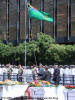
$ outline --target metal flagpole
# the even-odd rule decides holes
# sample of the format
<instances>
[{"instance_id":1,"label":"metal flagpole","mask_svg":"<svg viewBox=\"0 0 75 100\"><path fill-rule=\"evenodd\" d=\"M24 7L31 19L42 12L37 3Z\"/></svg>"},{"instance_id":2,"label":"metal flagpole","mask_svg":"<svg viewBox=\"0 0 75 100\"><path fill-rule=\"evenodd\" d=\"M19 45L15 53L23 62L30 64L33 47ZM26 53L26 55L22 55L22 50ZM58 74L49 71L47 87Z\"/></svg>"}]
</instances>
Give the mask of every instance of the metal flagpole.
<instances>
[{"instance_id":1,"label":"metal flagpole","mask_svg":"<svg viewBox=\"0 0 75 100\"><path fill-rule=\"evenodd\" d=\"M56 11L55 13L56 7L56 0L54 0L54 16L53 14L54 18L54 31L53 29L54 33L54 39L56 39L56 34L55 36L56 32L56 27L55 29L56 25L56 22L55 24L56 20L56 13L55 15Z\"/></svg>"},{"instance_id":2,"label":"metal flagpole","mask_svg":"<svg viewBox=\"0 0 75 100\"><path fill-rule=\"evenodd\" d=\"M25 0L25 60L24 58L25 62L25 69L26 67L26 16L27 12L26 14L27 8L27 0Z\"/></svg>"},{"instance_id":3,"label":"metal flagpole","mask_svg":"<svg viewBox=\"0 0 75 100\"><path fill-rule=\"evenodd\" d=\"M29 43L30 41L30 37L31 29L31 24L30 23L31 21L29 17Z\"/></svg>"}]
</instances>

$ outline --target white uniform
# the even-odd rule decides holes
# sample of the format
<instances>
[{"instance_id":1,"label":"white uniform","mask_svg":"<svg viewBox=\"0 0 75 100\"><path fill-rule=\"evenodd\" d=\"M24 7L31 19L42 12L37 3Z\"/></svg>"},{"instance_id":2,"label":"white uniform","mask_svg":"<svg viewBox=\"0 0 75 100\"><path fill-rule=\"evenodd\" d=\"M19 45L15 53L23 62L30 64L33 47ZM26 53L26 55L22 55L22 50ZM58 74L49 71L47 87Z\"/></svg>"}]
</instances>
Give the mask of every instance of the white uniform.
<instances>
[{"instance_id":1,"label":"white uniform","mask_svg":"<svg viewBox=\"0 0 75 100\"><path fill-rule=\"evenodd\" d=\"M1 67L0 70L0 81L3 81L3 71Z\"/></svg>"},{"instance_id":2,"label":"white uniform","mask_svg":"<svg viewBox=\"0 0 75 100\"><path fill-rule=\"evenodd\" d=\"M71 69L72 75L72 84L74 84L75 84L75 72L75 68L73 68ZM73 82L74 82L74 83L73 83Z\"/></svg>"},{"instance_id":3,"label":"white uniform","mask_svg":"<svg viewBox=\"0 0 75 100\"><path fill-rule=\"evenodd\" d=\"M72 68L72 75L75 75L75 68Z\"/></svg>"},{"instance_id":4,"label":"white uniform","mask_svg":"<svg viewBox=\"0 0 75 100\"><path fill-rule=\"evenodd\" d=\"M63 83L70 84L70 69L69 68L65 68L64 71L64 80L65 82Z\"/></svg>"},{"instance_id":5,"label":"white uniform","mask_svg":"<svg viewBox=\"0 0 75 100\"><path fill-rule=\"evenodd\" d=\"M23 74L23 78L24 76L23 81L28 82L32 81L33 79L32 74L32 70L30 69L24 69Z\"/></svg>"},{"instance_id":6,"label":"white uniform","mask_svg":"<svg viewBox=\"0 0 75 100\"><path fill-rule=\"evenodd\" d=\"M3 67L5 68L2 68L3 72L4 80L8 79L8 73L7 68Z\"/></svg>"},{"instance_id":7,"label":"white uniform","mask_svg":"<svg viewBox=\"0 0 75 100\"><path fill-rule=\"evenodd\" d=\"M49 70L51 74L52 75L53 75L54 71L54 68L50 68ZM50 81L52 83L54 83L53 78L52 76Z\"/></svg>"},{"instance_id":8,"label":"white uniform","mask_svg":"<svg viewBox=\"0 0 75 100\"><path fill-rule=\"evenodd\" d=\"M12 80L17 81L17 79L18 69L17 68L13 68L12 74L10 75L12 75L11 78Z\"/></svg>"},{"instance_id":9,"label":"white uniform","mask_svg":"<svg viewBox=\"0 0 75 100\"><path fill-rule=\"evenodd\" d=\"M63 79L64 69L62 68L60 68L60 76L61 78L60 83L63 83Z\"/></svg>"}]
</instances>

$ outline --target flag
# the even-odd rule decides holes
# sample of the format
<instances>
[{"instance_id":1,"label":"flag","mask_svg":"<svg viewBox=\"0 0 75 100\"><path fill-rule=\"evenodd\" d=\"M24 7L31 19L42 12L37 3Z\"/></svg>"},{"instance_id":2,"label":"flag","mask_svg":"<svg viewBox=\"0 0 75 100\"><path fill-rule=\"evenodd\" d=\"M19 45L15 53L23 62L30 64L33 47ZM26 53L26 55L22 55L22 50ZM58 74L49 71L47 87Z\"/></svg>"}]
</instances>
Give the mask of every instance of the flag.
<instances>
[{"instance_id":1,"label":"flag","mask_svg":"<svg viewBox=\"0 0 75 100\"><path fill-rule=\"evenodd\" d=\"M53 18L51 18L50 14L49 14L45 12L41 11L34 7L29 4L28 5L29 16L31 19L44 20L49 22L53 22Z\"/></svg>"}]
</instances>

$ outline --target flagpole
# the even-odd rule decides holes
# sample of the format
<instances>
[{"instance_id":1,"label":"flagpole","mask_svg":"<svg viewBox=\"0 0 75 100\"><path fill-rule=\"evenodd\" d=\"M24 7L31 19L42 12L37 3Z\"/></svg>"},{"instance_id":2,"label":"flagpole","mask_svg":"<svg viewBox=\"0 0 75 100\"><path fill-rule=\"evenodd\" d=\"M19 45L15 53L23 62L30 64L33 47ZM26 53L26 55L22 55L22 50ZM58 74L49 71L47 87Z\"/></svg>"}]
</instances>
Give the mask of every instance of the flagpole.
<instances>
[{"instance_id":1,"label":"flagpole","mask_svg":"<svg viewBox=\"0 0 75 100\"><path fill-rule=\"evenodd\" d=\"M26 18L27 12L26 14L27 8L27 0L25 0L25 60L24 58L25 62L25 69L26 67Z\"/></svg>"}]
</instances>

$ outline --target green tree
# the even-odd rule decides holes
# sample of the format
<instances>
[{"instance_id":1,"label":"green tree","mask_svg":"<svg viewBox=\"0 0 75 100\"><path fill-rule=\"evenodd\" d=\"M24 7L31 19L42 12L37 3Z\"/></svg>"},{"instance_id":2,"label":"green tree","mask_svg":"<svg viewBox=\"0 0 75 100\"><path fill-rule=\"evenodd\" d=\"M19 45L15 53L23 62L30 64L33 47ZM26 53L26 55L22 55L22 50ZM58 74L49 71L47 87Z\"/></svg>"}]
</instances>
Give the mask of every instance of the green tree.
<instances>
[{"instance_id":1,"label":"green tree","mask_svg":"<svg viewBox=\"0 0 75 100\"><path fill-rule=\"evenodd\" d=\"M38 56L38 60L39 64L40 62L44 64L47 64L48 62L48 57L46 56L46 52L48 48L49 48L51 44L55 44L55 40L49 35L43 34L45 33L40 33L40 34L37 38L38 46L40 51Z\"/></svg>"}]
</instances>

